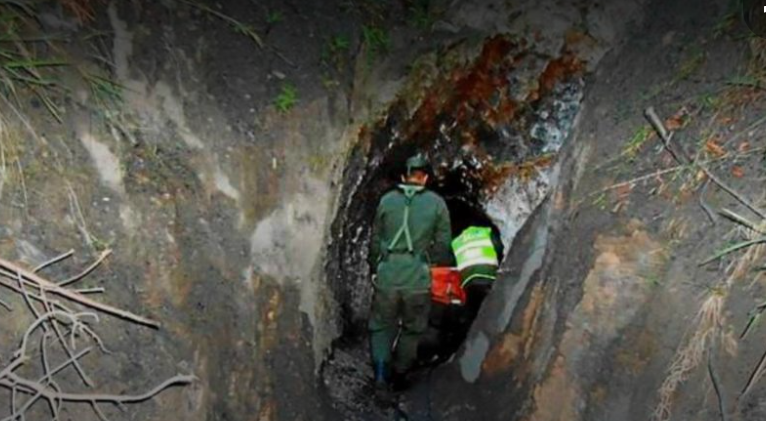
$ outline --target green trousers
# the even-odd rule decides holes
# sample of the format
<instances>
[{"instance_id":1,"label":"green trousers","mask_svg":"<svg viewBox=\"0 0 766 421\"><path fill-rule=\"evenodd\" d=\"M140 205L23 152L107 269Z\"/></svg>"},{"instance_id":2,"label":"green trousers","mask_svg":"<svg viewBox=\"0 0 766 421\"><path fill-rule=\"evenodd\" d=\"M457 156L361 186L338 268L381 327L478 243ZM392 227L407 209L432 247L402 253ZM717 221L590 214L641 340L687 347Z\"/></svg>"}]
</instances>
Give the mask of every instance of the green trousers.
<instances>
[{"instance_id":1,"label":"green trousers","mask_svg":"<svg viewBox=\"0 0 766 421\"><path fill-rule=\"evenodd\" d=\"M418 291L377 288L373 299L369 327L371 335L371 349L373 364L376 368L376 376L380 375L377 371L380 366L400 374L406 373L413 365L417 357L418 344L422 336L427 331L431 300L430 291ZM394 341L397 345L394 350Z\"/></svg>"}]
</instances>

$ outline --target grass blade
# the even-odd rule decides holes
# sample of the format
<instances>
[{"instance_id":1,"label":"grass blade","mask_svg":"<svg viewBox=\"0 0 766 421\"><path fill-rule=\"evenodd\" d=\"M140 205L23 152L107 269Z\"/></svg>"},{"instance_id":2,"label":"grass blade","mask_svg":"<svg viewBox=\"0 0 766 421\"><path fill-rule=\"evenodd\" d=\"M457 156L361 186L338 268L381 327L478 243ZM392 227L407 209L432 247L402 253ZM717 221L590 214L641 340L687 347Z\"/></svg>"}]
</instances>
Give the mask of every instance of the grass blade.
<instances>
[{"instance_id":1,"label":"grass blade","mask_svg":"<svg viewBox=\"0 0 766 421\"><path fill-rule=\"evenodd\" d=\"M726 218L747 228L757 232L761 234L766 234L763 230L759 228L757 224L738 214L728 209L722 209L719 213Z\"/></svg>"},{"instance_id":2,"label":"grass blade","mask_svg":"<svg viewBox=\"0 0 766 421\"><path fill-rule=\"evenodd\" d=\"M749 319L741 335L740 334L740 339L742 339L748 334L751 329L759 323L761 316L766 309L766 302L758 306L749 313Z\"/></svg>"},{"instance_id":3,"label":"grass blade","mask_svg":"<svg viewBox=\"0 0 766 421\"><path fill-rule=\"evenodd\" d=\"M735 244L717 253L699 264L700 266L705 265L719 259L724 256L736 251L753 246L754 245L762 243L766 243L766 237L762 237L757 239L747 241Z\"/></svg>"},{"instance_id":4,"label":"grass blade","mask_svg":"<svg viewBox=\"0 0 766 421\"><path fill-rule=\"evenodd\" d=\"M740 399L749 393L754 385L755 385L762 375L764 370L766 367L766 351L765 351L755 369L751 373L745 386L742 391L740 395Z\"/></svg>"}]
</instances>

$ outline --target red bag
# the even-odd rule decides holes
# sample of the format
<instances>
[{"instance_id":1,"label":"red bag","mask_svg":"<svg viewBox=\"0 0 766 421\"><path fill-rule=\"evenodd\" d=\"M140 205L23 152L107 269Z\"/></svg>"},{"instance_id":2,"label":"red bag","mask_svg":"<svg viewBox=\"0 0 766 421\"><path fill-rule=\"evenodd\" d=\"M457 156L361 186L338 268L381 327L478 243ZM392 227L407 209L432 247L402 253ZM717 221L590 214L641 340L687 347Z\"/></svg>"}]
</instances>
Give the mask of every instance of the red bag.
<instances>
[{"instance_id":1,"label":"red bag","mask_svg":"<svg viewBox=\"0 0 766 421\"><path fill-rule=\"evenodd\" d=\"M455 268L449 267L436 267L431 268L432 284L431 293L432 291L432 301L442 304L449 305L464 305L466 301L466 296L465 292L461 286L461 279L459 271Z\"/></svg>"}]
</instances>

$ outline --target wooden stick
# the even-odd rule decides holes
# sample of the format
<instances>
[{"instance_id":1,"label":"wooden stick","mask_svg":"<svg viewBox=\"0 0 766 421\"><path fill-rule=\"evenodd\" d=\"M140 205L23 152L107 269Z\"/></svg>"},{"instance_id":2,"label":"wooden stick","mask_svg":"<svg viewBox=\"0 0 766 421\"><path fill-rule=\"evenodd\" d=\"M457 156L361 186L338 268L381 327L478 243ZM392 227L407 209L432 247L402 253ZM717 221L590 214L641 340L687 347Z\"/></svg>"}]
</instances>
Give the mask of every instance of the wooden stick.
<instances>
[{"instance_id":1,"label":"wooden stick","mask_svg":"<svg viewBox=\"0 0 766 421\"><path fill-rule=\"evenodd\" d=\"M628 186L657 177L663 175L680 171L689 167L685 165L680 165L672 167L657 171L634 178L626 181L617 183L606 187L591 193L590 192L590 196L603 193L623 187Z\"/></svg>"},{"instance_id":2,"label":"wooden stick","mask_svg":"<svg viewBox=\"0 0 766 421\"><path fill-rule=\"evenodd\" d=\"M22 293L21 289L13 283L7 280L0 277L0 285L20 294ZM73 313L72 311L62 304L57 301L53 301L52 304L57 308L61 310L66 312ZM36 294L30 293L29 296L36 301L43 303L45 302L45 299ZM6 273L0 271L0 275L6 276Z\"/></svg>"},{"instance_id":3,"label":"wooden stick","mask_svg":"<svg viewBox=\"0 0 766 421\"><path fill-rule=\"evenodd\" d=\"M714 388L717 398L719 412L721 421L728 421L727 413L725 409L724 394L721 388L719 379L715 370L713 360L713 350L708 350L708 360L707 364L708 372L709 376Z\"/></svg>"},{"instance_id":4,"label":"wooden stick","mask_svg":"<svg viewBox=\"0 0 766 421\"><path fill-rule=\"evenodd\" d=\"M146 326L159 329L161 325L157 322L141 316L104 304L95 301L80 294L64 288L6 260L0 258L0 267L19 274L24 278L41 286L47 291L87 307L98 310L107 314L137 323Z\"/></svg>"},{"instance_id":5,"label":"wooden stick","mask_svg":"<svg viewBox=\"0 0 766 421\"><path fill-rule=\"evenodd\" d=\"M57 263L72 256L75 250L71 249L69 251L42 263L32 270L36 273L49 266Z\"/></svg>"},{"instance_id":6,"label":"wooden stick","mask_svg":"<svg viewBox=\"0 0 766 421\"><path fill-rule=\"evenodd\" d=\"M51 381L54 376L69 366L75 364L83 357L92 351L92 348L86 348L80 351L75 355L53 369L48 371L45 375L38 380L38 383L43 384ZM3 420L12 420L22 418L24 413L42 397L42 394L38 393L24 403L24 405L17 410L13 410L11 416ZM1 379L4 376L0 376Z\"/></svg>"},{"instance_id":7,"label":"wooden stick","mask_svg":"<svg viewBox=\"0 0 766 421\"><path fill-rule=\"evenodd\" d=\"M100 257L92 264L82 272L79 274L57 284L61 287L69 285L82 279L88 275L94 270L108 257L112 254L112 249L108 249L101 253Z\"/></svg>"},{"instance_id":8,"label":"wooden stick","mask_svg":"<svg viewBox=\"0 0 766 421\"><path fill-rule=\"evenodd\" d=\"M698 168L704 172L708 178L752 211L764 219L766 219L766 212L762 211L743 195L739 193L724 182L705 166L693 160L682 149L683 156L687 162L678 155L671 146L670 142L673 136L672 132L668 132L663 123L657 115L652 106L645 110L645 116L661 138L665 148L679 164L690 164Z\"/></svg>"},{"instance_id":9,"label":"wooden stick","mask_svg":"<svg viewBox=\"0 0 766 421\"><path fill-rule=\"evenodd\" d=\"M96 287L98 288L93 288L79 289L74 291L76 292L84 295L87 294L101 294L105 292L105 289L101 287Z\"/></svg>"},{"instance_id":10,"label":"wooden stick","mask_svg":"<svg viewBox=\"0 0 766 421\"><path fill-rule=\"evenodd\" d=\"M48 323L51 327L67 356L71 358L73 355L73 351L67 344L64 336L59 326L54 320ZM77 360L75 359L73 363L77 372L86 386L93 387L94 383L86 373ZM43 305L48 313L54 311L54 309L47 298L44 289L40 288L40 296L42 299ZM74 323L71 328L73 332L77 329L78 325ZM67 314L71 314L71 312L67 312ZM87 325L83 325L84 328Z\"/></svg>"},{"instance_id":11,"label":"wooden stick","mask_svg":"<svg viewBox=\"0 0 766 421\"><path fill-rule=\"evenodd\" d=\"M707 192L708 187L710 183L709 181L705 181L700 191L698 203L710 221L712 225L716 225L717 221L716 220L715 214L706 202L705 200L705 196Z\"/></svg>"},{"instance_id":12,"label":"wooden stick","mask_svg":"<svg viewBox=\"0 0 766 421\"><path fill-rule=\"evenodd\" d=\"M681 171L690 167L689 165L677 165L665 169L659 170L622 182L617 183L589 193L588 196L593 196L626 186L634 184L667 174ZM734 155L729 154L700 163L701 164L709 164L729 158L733 156L735 157L746 156L754 152L766 149L762 147L753 148L743 153L734 154Z\"/></svg>"},{"instance_id":13,"label":"wooden stick","mask_svg":"<svg viewBox=\"0 0 766 421\"><path fill-rule=\"evenodd\" d=\"M103 402L116 404L139 403L150 399L165 390L173 386L188 385L198 380L195 376L185 375L181 375L175 376L167 380L145 393L138 395L93 394L60 393L44 387L37 382L25 379L20 377L14 373L10 373L7 377L11 380L0 379L0 385L11 388L14 383L22 387L20 390L30 394L39 393L47 399L79 403Z\"/></svg>"},{"instance_id":14,"label":"wooden stick","mask_svg":"<svg viewBox=\"0 0 766 421\"><path fill-rule=\"evenodd\" d=\"M728 209L725 208L718 212L728 219L745 227L761 234L766 234L763 229L759 228L757 224L743 217Z\"/></svg>"},{"instance_id":15,"label":"wooden stick","mask_svg":"<svg viewBox=\"0 0 766 421\"><path fill-rule=\"evenodd\" d=\"M752 388L757 382L760 378L766 368L766 351L765 351L759 361L755 368L751 373L745 386L741 392L738 400L739 400L750 392Z\"/></svg>"}]
</instances>

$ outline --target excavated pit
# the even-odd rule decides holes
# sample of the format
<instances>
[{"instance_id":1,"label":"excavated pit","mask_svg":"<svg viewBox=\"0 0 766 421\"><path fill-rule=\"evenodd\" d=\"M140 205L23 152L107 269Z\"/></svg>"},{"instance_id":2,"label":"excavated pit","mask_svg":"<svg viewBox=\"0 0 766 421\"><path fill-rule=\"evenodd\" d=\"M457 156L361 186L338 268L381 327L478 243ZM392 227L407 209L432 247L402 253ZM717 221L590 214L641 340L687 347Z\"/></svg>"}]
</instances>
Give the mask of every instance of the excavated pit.
<instances>
[{"instance_id":1,"label":"excavated pit","mask_svg":"<svg viewBox=\"0 0 766 421\"><path fill-rule=\"evenodd\" d=\"M444 196L450 209L454 234L472 224L489 225L497 232L507 252L514 237L550 190L557 153L573 127L583 93L582 64L565 52L559 57L546 57L530 52L525 42L498 36L485 41L478 56L464 65L445 69L424 92L415 109L409 110L404 99L394 102L384 117L361 131L360 140L350 155L344 173L340 205L333 224L326 265L327 278L338 305L338 330L342 332L322 370L323 380L334 406L349 420L373 419L377 411L370 402L370 376L366 323L372 294L367 259L372 221L379 198L397 183L405 158L417 152L427 153L433 166L433 175L429 187ZM456 351L460 345L459 341L443 352L448 355Z\"/></svg>"}]
</instances>

